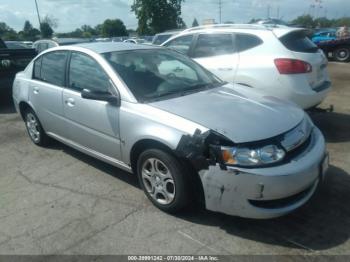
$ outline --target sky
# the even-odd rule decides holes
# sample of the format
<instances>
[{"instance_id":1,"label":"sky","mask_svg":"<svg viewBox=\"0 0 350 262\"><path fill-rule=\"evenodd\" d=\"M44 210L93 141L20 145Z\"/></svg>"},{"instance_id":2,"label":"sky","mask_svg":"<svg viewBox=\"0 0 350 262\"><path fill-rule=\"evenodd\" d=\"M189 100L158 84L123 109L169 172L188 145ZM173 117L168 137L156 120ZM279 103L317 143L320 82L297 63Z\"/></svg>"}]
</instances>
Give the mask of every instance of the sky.
<instances>
[{"instance_id":1,"label":"sky","mask_svg":"<svg viewBox=\"0 0 350 262\"><path fill-rule=\"evenodd\" d=\"M114 19L118 18L122 20L128 29L136 29L137 25L137 20L134 14L130 11L133 0L37 0L41 17L48 15L57 19L58 25L55 32L65 32L72 31L84 24L94 26L101 23L108 18ZM252 18L266 18L269 12L271 17L279 17L288 21L300 15L310 13L315 16L326 16L329 18L335 18L348 15L350 14L350 0L322 0L322 9L317 3L315 8L309 7L318 0L221 0L222 4L222 22L228 21L232 21L236 23L243 23L247 22ZM0 0L0 22L4 22L17 31L22 29L25 20L29 20L34 26L38 28L38 20L34 0ZM205 19L214 19L219 22L219 0L185 0L182 6L182 17L188 26L192 25L193 19L196 18L200 24Z\"/></svg>"}]
</instances>

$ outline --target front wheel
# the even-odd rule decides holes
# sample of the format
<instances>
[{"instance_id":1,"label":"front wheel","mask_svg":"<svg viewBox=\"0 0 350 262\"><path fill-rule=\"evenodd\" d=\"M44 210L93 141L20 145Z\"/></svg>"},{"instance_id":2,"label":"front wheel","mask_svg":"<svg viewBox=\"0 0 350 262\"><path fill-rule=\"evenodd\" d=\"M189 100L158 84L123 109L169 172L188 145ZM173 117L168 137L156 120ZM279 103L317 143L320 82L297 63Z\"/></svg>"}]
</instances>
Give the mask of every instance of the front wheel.
<instances>
[{"instance_id":1,"label":"front wheel","mask_svg":"<svg viewBox=\"0 0 350 262\"><path fill-rule=\"evenodd\" d=\"M137 170L139 181L145 193L152 203L160 209L167 212L172 213L176 212L184 208L188 203L188 182L188 177L184 169L176 158L167 152L157 149L150 149L143 152L140 156L138 160Z\"/></svg>"},{"instance_id":2,"label":"front wheel","mask_svg":"<svg viewBox=\"0 0 350 262\"><path fill-rule=\"evenodd\" d=\"M334 57L336 61L341 62L346 62L350 60L350 48L348 47L338 47L334 52Z\"/></svg>"}]
</instances>

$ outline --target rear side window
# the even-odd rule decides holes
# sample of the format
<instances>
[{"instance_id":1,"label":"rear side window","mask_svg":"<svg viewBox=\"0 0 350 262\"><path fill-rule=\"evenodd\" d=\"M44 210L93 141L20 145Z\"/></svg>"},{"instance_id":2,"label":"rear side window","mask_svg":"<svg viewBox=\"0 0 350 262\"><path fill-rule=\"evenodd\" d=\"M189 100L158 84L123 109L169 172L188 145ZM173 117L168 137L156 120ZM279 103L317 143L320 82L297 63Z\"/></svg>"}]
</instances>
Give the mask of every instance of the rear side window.
<instances>
[{"instance_id":1,"label":"rear side window","mask_svg":"<svg viewBox=\"0 0 350 262\"><path fill-rule=\"evenodd\" d=\"M263 41L259 38L253 35L247 34L236 34L236 40L237 50L238 52L242 52L253 48L263 43Z\"/></svg>"},{"instance_id":2,"label":"rear side window","mask_svg":"<svg viewBox=\"0 0 350 262\"><path fill-rule=\"evenodd\" d=\"M188 35L180 37L179 37L173 40L166 44L166 46L180 52L184 54L187 54L191 46L192 41L193 37L192 35Z\"/></svg>"},{"instance_id":3,"label":"rear side window","mask_svg":"<svg viewBox=\"0 0 350 262\"><path fill-rule=\"evenodd\" d=\"M280 40L284 46L288 49L292 51L298 52L309 53L315 53L318 51L318 47L308 38L306 32L302 31L296 31L298 32L293 32L286 35L280 38Z\"/></svg>"},{"instance_id":4,"label":"rear side window","mask_svg":"<svg viewBox=\"0 0 350 262\"><path fill-rule=\"evenodd\" d=\"M71 56L70 66L69 71L69 88L79 91L86 89L93 91L106 92L108 91L110 85L109 78L105 72L97 62L92 58L86 55L79 53L74 52Z\"/></svg>"},{"instance_id":5,"label":"rear side window","mask_svg":"<svg viewBox=\"0 0 350 262\"><path fill-rule=\"evenodd\" d=\"M34 78L55 85L60 86L64 86L65 82L65 70L66 66L67 52L61 51L51 52L44 55L40 58L35 61L34 66ZM40 62L41 59L41 64Z\"/></svg>"},{"instance_id":6,"label":"rear side window","mask_svg":"<svg viewBox=\"0 0 350 262\"><path fill-rule=\"evenodd\" d=\"M234 51L233 46L232 35L230 34L202 34L198 36L198 38L197 43L193 53L193 57L197 58L204 57L218 56L221 55L232 54Z\"/></svg>"},{"instance_id":7,"label":"rear side window","mask_svg":"<svg viewBox=\"0 0 350 262\"><path fill-rule=\"evenodd\" d=\"M35 79L39 79L40 81L41 77L41 71L42 57L39 57L39 58L35 60L34 65L33 78Z\"/></svg>"}]
</instances>

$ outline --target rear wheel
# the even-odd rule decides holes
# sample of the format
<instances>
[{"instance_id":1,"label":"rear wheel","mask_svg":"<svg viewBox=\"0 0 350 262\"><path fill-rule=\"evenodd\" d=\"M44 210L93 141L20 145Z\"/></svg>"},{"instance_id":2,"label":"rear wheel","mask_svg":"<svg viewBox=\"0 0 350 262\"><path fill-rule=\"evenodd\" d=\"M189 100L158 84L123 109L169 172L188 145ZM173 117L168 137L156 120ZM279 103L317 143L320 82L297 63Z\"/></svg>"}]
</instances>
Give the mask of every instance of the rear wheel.
<instances>
[{"instance_id":1,"label":"rear wheel","mask_svg":"<svg viewBox=\"0 0 350 262\"><path fill-rule=\"evenodd\" d=\"M188 177L185 170L174 156L162 150L156 149L150 149L143 152L140 156L138 160L137 170L139 181L145 193L152 203L160 209L167 212L174 213L184 208L188 203L188 186L187 179Z\"/></svg>"},{"instance_id":2,"label":"rear wheel","mask_svg":"<svg viewBox=\"0 0 350 262\"><path fill-rule=\"evenodd\" d=\"M28 134L33 143L39 146L46 146L49 142L49 137L48 137L43 129L41 124L38 118L32 109L28 108L25 112L24 114L24 118Z\"/></svg>"},{"instance_id":3,"label":"rear wheel","mask_svg":"<svg viewBox=\"0 0 350 262\"><path fill-rule=\"evenodd\" d=\"M350 60L350 48L348 47L341 47L337 48L334 52L334 57L336 61L341 62L345 62Z\"/></svg>"}]
</instances>

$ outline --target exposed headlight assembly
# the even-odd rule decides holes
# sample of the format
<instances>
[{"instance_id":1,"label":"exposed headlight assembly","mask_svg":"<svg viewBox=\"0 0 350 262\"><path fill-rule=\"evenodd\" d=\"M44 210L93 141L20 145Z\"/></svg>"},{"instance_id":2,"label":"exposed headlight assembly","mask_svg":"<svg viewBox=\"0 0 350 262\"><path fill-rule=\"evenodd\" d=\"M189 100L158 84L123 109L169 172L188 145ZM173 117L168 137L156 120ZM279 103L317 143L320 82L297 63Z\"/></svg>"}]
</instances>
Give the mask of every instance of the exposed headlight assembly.
<instances>
[{"instance_id":1,"label":"exposed headlight assembly","mask_svg":"<svg viewBox=\"0 0 350 262\"><path fill-rule=\"evenodd\" d=\"M275 145L267 145L262 147L257 148L239 147L221 147L222 158L225 164L229 165L233 165L245 167L249 167L267 165L276 163L282 161L285 155L285 151L281 148Z\"/></svg>"}]
</instances>

